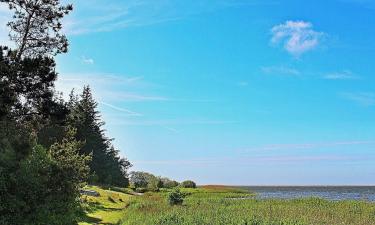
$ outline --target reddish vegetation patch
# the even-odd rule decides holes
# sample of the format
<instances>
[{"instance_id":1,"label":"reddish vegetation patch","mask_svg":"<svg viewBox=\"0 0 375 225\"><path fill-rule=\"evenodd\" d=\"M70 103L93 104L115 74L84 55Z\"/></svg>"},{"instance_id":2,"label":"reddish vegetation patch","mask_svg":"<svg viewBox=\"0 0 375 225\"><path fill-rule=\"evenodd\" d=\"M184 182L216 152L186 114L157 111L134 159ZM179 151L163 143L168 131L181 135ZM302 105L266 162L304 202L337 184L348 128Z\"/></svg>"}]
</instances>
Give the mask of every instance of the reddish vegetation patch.
<instances>
[{"instance_id":1,"label":"reddish vegetation patch","mask_svg":"<svg viewBox=\"0 0 375 225\"><path fill-rule=\"evenodd\" d=\"M210 190L217 190L215 191L222 190L233 190L234 188L229 186L221 185L204 185L206 186L202 186L202 188Z\"/></svg>"}]
</instances>

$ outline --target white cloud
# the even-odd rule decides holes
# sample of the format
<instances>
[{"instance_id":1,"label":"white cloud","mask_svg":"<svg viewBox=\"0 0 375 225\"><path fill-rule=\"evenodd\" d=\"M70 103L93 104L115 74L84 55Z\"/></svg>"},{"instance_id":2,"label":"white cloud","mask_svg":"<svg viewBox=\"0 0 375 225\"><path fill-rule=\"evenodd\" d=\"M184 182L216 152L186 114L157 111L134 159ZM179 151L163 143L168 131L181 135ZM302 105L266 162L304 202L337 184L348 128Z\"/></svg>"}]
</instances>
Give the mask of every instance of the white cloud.
<instances>
[{"instance_id":1,"label":"white cloud","mask_svg":"<svg viewBox=\"0 0 375 225\"><path fill-rule=\"evenodd\" d=\"M359 79L360 77L356 75L352 72L348 70L343 70L345 71L329 73L324 75L323 78L323 79L334 80L348 80Z\"/></svg>"},{"instance_id":2,"label":"white cloud","mask_svg":"<svg viewBox=\"0 0 375 225\"><path fill-rule=\"evenodd\" d=\"M375 105L375 93L371 92L363 92L361 93L342 93L341 96L347 99L355 102L361 105L366 106L371 106Z\"/></svg>"},{"instance_id":3,"label":"white cloud","mask_svg":"<svg viewBox=\"0 0 375 225\"><path fill-rule=\"evenodd\" d=\"M273 37L272 35L271 43L276 44L282 43L286 51L295 56L299 56L302 54L312 50L316 48L320 43L324 33L313 30L313 26L311 23L302 21L286 21L285 23L278 25L274 26L271 30Z\"/></svg>"},{"instance_id":4,"label":"white cloud","mask_svg":"<svg viewBox=\"0 0 375 225\"><path fill-rule=\"evenodd\" d=\"M262 67L261 69L263 73L268 74L283 75L296 76L300 75L300 71L294 68L292 68L284 66L271 66L267 67Z\"/></svg>"},{"instance_id":5,"label":"white cloud","mask_svg":"<svg viewBox=\"0 0 375 225\"><path fill-rule=\"evenodd\" d=\"M91 58L86 58L84 55L82 58L82 63L90 65L92 65L96 62Z\"/></svg>"}]
</instances>

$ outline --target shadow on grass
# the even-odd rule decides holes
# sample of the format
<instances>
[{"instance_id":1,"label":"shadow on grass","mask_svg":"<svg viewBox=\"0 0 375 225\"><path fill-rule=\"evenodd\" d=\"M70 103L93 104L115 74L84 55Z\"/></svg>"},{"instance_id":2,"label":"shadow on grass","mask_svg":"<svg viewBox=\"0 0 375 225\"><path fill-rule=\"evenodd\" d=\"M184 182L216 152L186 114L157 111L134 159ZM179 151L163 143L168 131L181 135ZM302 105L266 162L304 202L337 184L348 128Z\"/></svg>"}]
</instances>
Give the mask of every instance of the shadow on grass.
<instances>
[{"instance_id":1,"label":"shadow on grass","mask_svg":"<svg viewBox=\"0 0 375 225\"><path fill-rule=\"evenodd\" d=\"M103 211L107 212L120 211L124 209L120 208L106 207L105 206L98 202L87 202L88 207L86 207L85 212L87 212L83 214L80 222L83 222L95 225L117 225L121 223L113 223L103 222L102 219L97 218L86 214L89 214L94 213L98 211Z\"/></svg>"},{"instance_id":2,"label":"shadow on grass","mask_svg":"<svg viewBox=\"0 0 375 225\"><path fill-rule=\"evenodd\" d=\"M93 217L86 215L82 217L80 222L83 222L95 225L117 225L120 223L114 223L102 222L102 220L98 218Z\"/></svg>"}]
</instances>

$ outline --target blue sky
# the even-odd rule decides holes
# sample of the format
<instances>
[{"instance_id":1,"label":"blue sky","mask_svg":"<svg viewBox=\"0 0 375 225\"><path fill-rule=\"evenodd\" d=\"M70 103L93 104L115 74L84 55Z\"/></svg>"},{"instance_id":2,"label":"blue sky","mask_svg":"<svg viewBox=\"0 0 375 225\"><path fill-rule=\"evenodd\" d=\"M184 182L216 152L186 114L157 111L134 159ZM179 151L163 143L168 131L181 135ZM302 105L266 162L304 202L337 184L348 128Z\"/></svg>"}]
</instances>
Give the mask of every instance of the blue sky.
<instances>
[{"instance_id":1,"label":"blue sky","mask_svg":"<svg viewBox=\"0 0 375 225\"><path fill-rule=\"evenodd\" d=\"M70 53L58 57L58 70L61 75L56 88L67 93L73 88L79 89L85 84L91 84L105 121L108 136L116 138L115 145L134 165L133 170L143 170L180 180L192 179L201 184L272 185L296 185L375 184L375 73L373 60L375 56L375 2L369 0L283 1L237 0L198 1L144 0L121 1L109 0L94 0L90 1L74 1L75 12L65 20L65 30L70 40ZM0 28L1 40L5 40L5 30ZM4 18L4 9L0 10L0 17Z\"/></svg>"}]
</instances>

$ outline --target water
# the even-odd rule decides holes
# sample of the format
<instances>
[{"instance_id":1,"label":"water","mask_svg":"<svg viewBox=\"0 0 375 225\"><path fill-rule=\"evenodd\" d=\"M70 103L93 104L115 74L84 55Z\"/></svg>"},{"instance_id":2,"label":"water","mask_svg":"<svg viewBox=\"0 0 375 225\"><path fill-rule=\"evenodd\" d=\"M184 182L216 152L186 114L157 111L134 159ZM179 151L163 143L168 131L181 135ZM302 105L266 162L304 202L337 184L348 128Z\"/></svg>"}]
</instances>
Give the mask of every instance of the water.
<instances>
[{"instance_id":1,"label":"water","mask_svg":"<svg viewBox=\"0 0 375 225\"><path fill-rule=\"evenodd\" d=\"M241 187L256 193L258 198L266 199L270 198L283 199L308 198L309 197L317 197L329 200L363 200L368 201L375 202L375 186L366 186L368 187L360 186L301 186L297 187L289 186L291 187L269 186L250 186L246 187Z\"/></svg>"}]
</instances>

